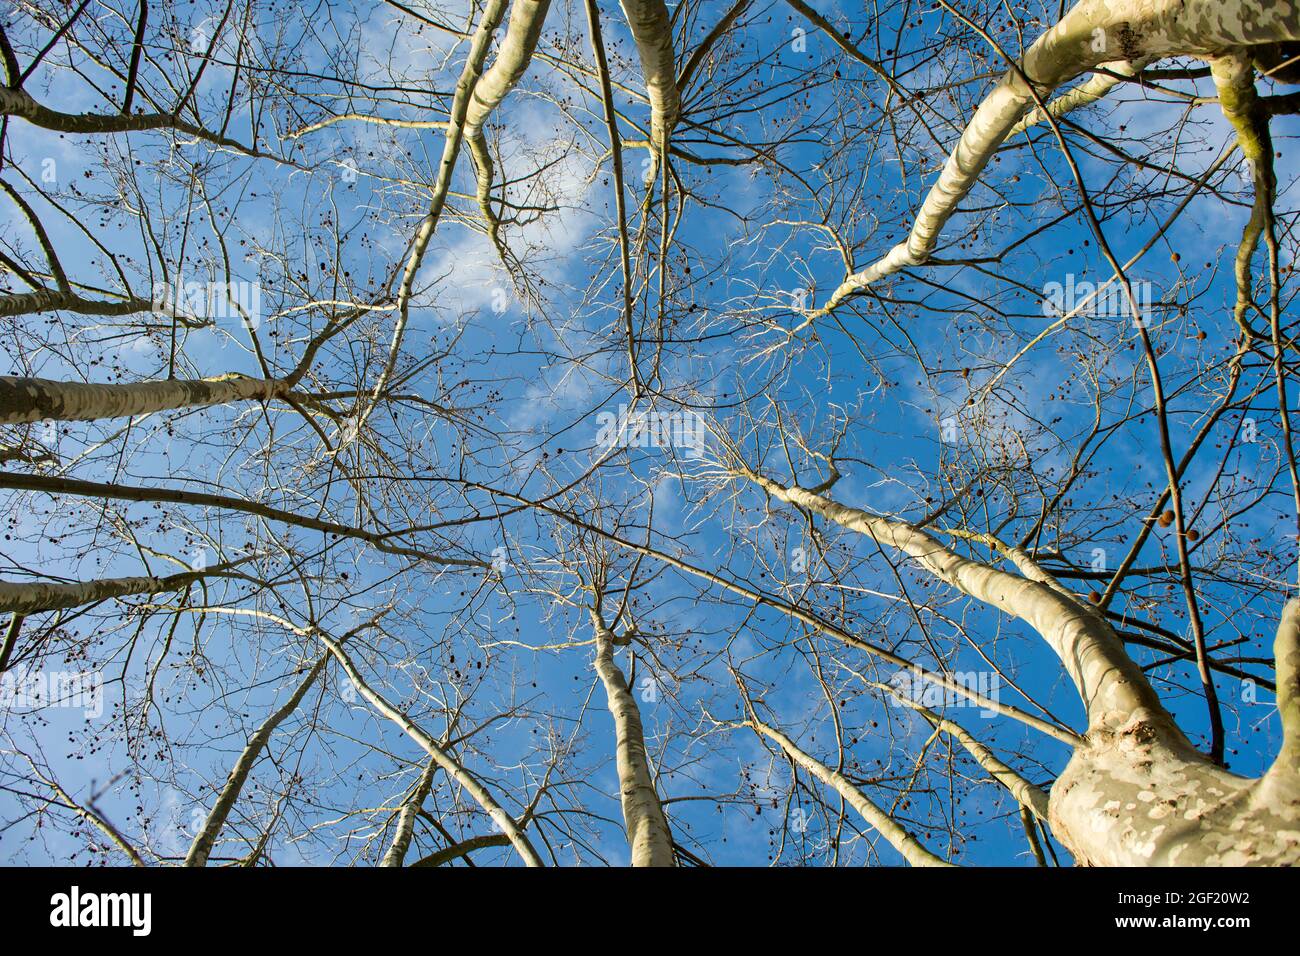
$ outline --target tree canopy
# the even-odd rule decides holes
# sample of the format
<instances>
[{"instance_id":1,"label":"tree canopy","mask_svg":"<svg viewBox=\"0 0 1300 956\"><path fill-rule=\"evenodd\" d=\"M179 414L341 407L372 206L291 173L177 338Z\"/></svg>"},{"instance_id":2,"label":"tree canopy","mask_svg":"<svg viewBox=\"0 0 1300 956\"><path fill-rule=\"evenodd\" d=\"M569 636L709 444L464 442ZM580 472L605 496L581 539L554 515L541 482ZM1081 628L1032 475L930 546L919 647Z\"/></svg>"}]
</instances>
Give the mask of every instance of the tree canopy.
<instances>
[{"instance_id":1,"label":"tree canopy","mask_svg":"<svg viewBox=\"0 0 1300 956\"><path fill-rule=\"evenodd\" d=\"M297 5L276 0L13 0L0 15L0 535L0 839L6 861L158 865L1120 865L1300 863L1300 484L1293 426L1298 375L1294 143L1300 100L1300 3L1260 0L937 0L421 0Z\"/></svg>"}]
</instances>

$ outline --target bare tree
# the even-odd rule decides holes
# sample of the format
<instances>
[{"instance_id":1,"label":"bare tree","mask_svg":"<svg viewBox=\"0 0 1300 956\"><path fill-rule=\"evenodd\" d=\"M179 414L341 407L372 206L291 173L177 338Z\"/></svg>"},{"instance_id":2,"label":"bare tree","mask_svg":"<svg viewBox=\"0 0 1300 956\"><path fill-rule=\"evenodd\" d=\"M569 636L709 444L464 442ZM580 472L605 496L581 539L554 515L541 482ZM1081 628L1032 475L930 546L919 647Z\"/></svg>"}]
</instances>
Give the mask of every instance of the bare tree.
<instances>
[{"instance_id":1,"label":"bare tree","mask_svg":"<svg viewBox=\"0 0 1300 956\"><path fill-rule=\"evenodd\" d=\"M1300 862L1300 494L1291 409L1297 398L1293 117L1300 109L1300 5L1279 0L881 3L855 9L807 0L409 0L289 8L258 1L49 4L12 0L0 21L0 348L0 614L0 831L14 863L94 859L138 865L859 865L1288 865Z\"/></svg>"}]
</instances>

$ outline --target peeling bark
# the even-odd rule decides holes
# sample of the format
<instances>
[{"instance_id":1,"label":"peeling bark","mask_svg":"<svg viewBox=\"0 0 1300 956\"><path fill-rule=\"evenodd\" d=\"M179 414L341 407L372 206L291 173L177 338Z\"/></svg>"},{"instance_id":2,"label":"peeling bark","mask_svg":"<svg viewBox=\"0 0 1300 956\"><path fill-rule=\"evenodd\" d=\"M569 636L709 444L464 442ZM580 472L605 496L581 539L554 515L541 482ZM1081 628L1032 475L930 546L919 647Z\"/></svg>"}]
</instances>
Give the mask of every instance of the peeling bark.
<instances>
[{"instance_id":1,"label":"peeling bark","mask_svg":"<svg viewBox=\"0 0 1300 956\"><path fill-rule=\"evenodd\" d=\"M1006 554L1026 576L1022 578L959 555L908 523L844 506L798 486L787 487L750 471L746 475L774 497L800 507L913 557L922 568L968 595L1029 623L1056 653L1077 687L1088 714L1088 731L1051 789L1048 816L1053 832L1081 864L1119 866L1300 865L1300 599L1287 603L1276 641L1279 709L1282 713L1285 743L1268 774L1256 781L1223 770L1188 741L1102 615L1072 598L1023 552L1011 548Z\"/></svg>"}]
</instances>

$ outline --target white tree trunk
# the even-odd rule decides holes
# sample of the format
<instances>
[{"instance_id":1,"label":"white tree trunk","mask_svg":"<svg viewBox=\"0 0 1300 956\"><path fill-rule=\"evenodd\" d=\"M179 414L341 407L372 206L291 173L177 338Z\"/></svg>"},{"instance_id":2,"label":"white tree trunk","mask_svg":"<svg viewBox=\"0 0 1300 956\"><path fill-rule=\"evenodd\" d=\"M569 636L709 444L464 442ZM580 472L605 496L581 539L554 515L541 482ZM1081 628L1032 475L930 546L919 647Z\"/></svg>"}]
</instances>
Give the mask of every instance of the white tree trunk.
<instances>
[{"instance_id":1,"label":"white tree trunk","mask_svg":"<svg viewBox=\"0 0 1300 956\"><path fill-rule=\"evenodd\" d=\"M940 867L953 866L931 852L841 774L812 757L801 749L785 734L755 719L751 719L747 724L777 743L797 765L824 784L837 791L859 814L871 826L877 831L913 866Z\"/></svg>"},{"instance_id":2,"label":"white tree trunk","mask_svg":"<svg viewBox=\"0 0 1300 956\"><path fill-rule=\"evenodd\" d=\"M494 167L483 127L490 115L514 88L525 74L541 34L551 0L515 0L511 10L506 33L494 62L474 86L466 114L464 133L475 167L477 200L488 225L489 237L504 256L500 233L500 222L490 205L490 190L494 175Z\"/></svg>"},{"instance_id":3,"label":"white tree trunk","mask_svg":"<svg viewBox=\"0 0 1300 956\"><path fill-rule=\"evenodd\" d=\"M0 317L10 317L59 310L64 310L89 315L118 316L153 311L156 305L151 299L129 298L114 300L100 300L88 299L73 292L51 289L38 289L34 291L0 296Z\"/></svg>"},{"instance_id":4,"label":"white tree trunk","mask_svg":"<svg viewBox=\"0 0 1300 956\"><path fill-rule=\"evenodd\" d=\"M162 577L142 576L100 579L82 582L0 582L0 612L30 615L45 611L69 608L125 596L141 594L155 594L178 590L220 570L215 568L210 570L179 573Z\"/></svg>"},{"instance_id":5,"label":"white tree trunk","mask_svg":"<svg viewBox=\"0 0 1300 956\"><path fill-rule=\"evenodd\" d=\"M1008 137L1013 136L1033 126L1046 122L1048 117L1058 119L1070 112L1101 100L1115 87L1123 82L1122 77L1133 77L1148 61L1146 57L1132 63L1125 62L1103 63L1098 66L1108 71L1096 73L1085 82L1081 83L1047 104L1046 110L1036 106L1010 130Z\"/></svg>"},{"instance_id":6,"label":"white tree trunk","mask_svg":"<svg viewBox=\"0 0 1300 956\"><path fill-rule=\"evenodd\" d=\"M910 524L842 505L804 488L783 485L748 470L742 473L773 495L911 556L922 568L966 594L1027 622L1058 655L1087 708L1088 730L1050 792L1049 820L1054 833L1081 864L1123 866L1300 865L1300 599L1288 602L1276 637L1277 693L1285 743L1270 771L1258 780L1245 779L1218 766L1189 743L1103 616L1056 584L1023 552L1011 548L1006 555L1021 569L1022 577L961 556Z\"/></svg>"},{"instance_id":7,"label":"white tree trunk","mask_svg":"<svg viewBox=\"0 0 1300 956\"><path fill-rule=\"evenodd\" d=\"M187 867L205 867L213 846L251 771L264 750L275 728L296 709L329 660L330 655L326 653L319 658L287 702L267 718L250 739L231 771L200 831L194 838L183 865Z\"/></svg>"},{"instance_id":8,"label":"white tree trunk","mask_svg":"<svg viewBox=\"0 0 1300 956\"><path fill-rule=\"evenodd\" d=\"M901 704L922 714L935 728L948 734L959 742L984 770L999 783L1027 810L1040 819L1047 820L1049 816L1049 796L1005 763L961 725L940 715L902 694L890 685L879 685L882 690L886 690Z\"/></svg>"},{"instance_id":9,"label":"white tree trunk","mask_svg":"<svg viewBox=\"0 0 1300 956\"><path fill-rule=\"evenodd\" d=\"M1083 0L1028 48L1017 69L1010 70L977 108L917 215L908 237L871 265L847 277L816 314L824 314L883 277L927 261L937 245L942 228L977 181L994 154L1039 98L1101 63L1178 55L1216 55L1226 48L1300 38L1300 3L1271 0Z\"/></svg>"},{"instance_id":10,"label":"white tree trunk","mask_svg":"<svg viewBox=\"0 0 1300 956\"><path fill-rule=\"evenodd\" d=\"M616 740L616 762L625 827L634 867L655 866L673 866L675 862L670 831L649 767L639 709L623 674L614 661L615 636L605 625L599 614L593 611L592 615L596 636L596 668L607 695L609 710L614 720Z\"/></svg>"},{"instance_id":11,"label":"white tree trunk","mask_svg":"<svg viewBox=\"0 0 1300 956\"><path fill-rule=\"evenodd\" d=\"M663 149L680 116L680 96L677 83L671 21L664 0L619 0L637 47L651 110L651 140L656 149Z\"/></svg>"},{"instance_id":12,"label":"white tree trunk","mask_svg":"<svg viewBox=\"0 0 1300 956\"><path fill-rule=\"evenodd\" d=\"M404 804L400 813L394 838L380 864L381 867L401 867L412 840L415 821L430 790L433 778L439 768L436 761L430 760L423 771L411 796Z\"/></svg>"},{"instance_id":13,"label":"white tree trunk","mask_svg":"<svg viewBox=\"0 0 1300 956\"><path fill-rule=\"evenodd\" d=\"M444 209L464 136L473 93L483 73L492 38L505 13L507 0L487 0L479 23L471 37L470 48L453 96L443 151L431 197L429 210L416 231L399 286L397 299L398 315L387 359L369 398L358 412L355 429L358 434L395 372L405 335L417 275Z\"/></svg>"},{"instance_id":14,"label":"white tree trunk","mask_svg":"<svg viewBox=\"0 0 1300 956\"><path fill-rule=\"evenodd\" d=\"M528 839L512 816L506 811L482 783L455 759L436 741L405 714L370 687L340 645L319 631L317 635L342 666L359 694L379 712L394 722L413 740L426 751L437 765L442 769L474 799L508 838L526 864L531 867L542 867L543 863Z\"/></svg>"}]
</instances>

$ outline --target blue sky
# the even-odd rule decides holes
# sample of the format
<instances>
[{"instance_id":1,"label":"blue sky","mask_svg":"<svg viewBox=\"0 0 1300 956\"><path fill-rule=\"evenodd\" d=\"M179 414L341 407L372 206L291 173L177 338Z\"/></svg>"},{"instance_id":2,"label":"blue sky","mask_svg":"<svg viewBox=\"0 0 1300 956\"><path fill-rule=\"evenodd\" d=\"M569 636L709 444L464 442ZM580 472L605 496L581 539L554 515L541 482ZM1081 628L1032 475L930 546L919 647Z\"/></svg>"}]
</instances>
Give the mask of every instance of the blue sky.
<instances>
[{"instance_id":1,"label":"blue sky","mask_svg":"<svg viewBox=\"0 0 1300 956\"><path fill-rule=\"evenodd\" d=\"M791 338L800 290L821 302L845 272L823 231L776 221L841 216L860 267L898 241L983 83L963 88L955 104L933 91L935 143L918 136L893 157L882 83L774 3L748 16L744 39L763 108L730 116L717 89L707 124L754 140L784 127L813 130L779 149L780 162L820 187L808 193L769 168L678 164L685 181L709 201L686 209L671 252L682 328L710 331L665 353L664 400L699 405L734 436L748 427L736 403L779 409L815 444L844 427L839 501L916 518L1005 438L997 467L1052 480L1093 422L1083 373L1111 382L1102 412L1113 431L1093 474L1070 495L1099 507L1069 512L1056 537L1077 564L1117 565L1135 528L1115 515L1148 508L1164 481L1150 416L1127 417L1150 399L1141 354L1123 317L1084 317L1035 345L978 405L966 400L1047 324L1041 305L1046 284L1107 275L1056 144L1044 127L1005 148L944 234L941 259L991 257L1058 214L1061 220L983 267L930 266ZM452 517L463 502L436 480L468 454L476 481L535 498L585 473L600 456L597 416L625 402L608 170L571 148L605 143L598 102L580 93L566 115L553 99L572 84L542 59L491 122L512 196L549 207L535 222L506 230L546 292L535 307L520 304L483 233L447 216L422 267L404 363L448 350L408 382L421 397L474 411L474 426L455 427L410 405L369 422L410 484L372 504L394 526ZM727 662L739 664L785 731L822 757L834 732L817 665L874 798L915 773L920 784L901 814L936 850L969 865L1032 865L1012 800L942 740L912 762L931 733L917 716L863 692L862 680L888 681L894 670L670 570L642 584L642 631L663 637L638 651L634 679L654 677L659 696L641 707L673 827L689 850L716 864L825 862L832 827L752 733L712 726L738 714ZM561 862L625 862L609 719L593 676L587 619L544 593L566 588L551 561L555 530L543 517L514 514L451 532L468 551L510 554L503 586L415 567L351 543L331 542L329 560L308 559L316 620L340 634L391 600L384 646L358 649L359 663L440 733L439 700L461 700L470 727L513 699L521 713L476 735L466 761L506 793L531 793L557 748L566 750L554 807L583 840L556 850ZM102 157L141 165L137 183L164 247L189 256L181 272L205 280L212 225L180 173L196 162L233 256L230 278L261 285L261 343L292 359L319 315L297 309L304 298L372 294L404 251L426 195L402 180L434 175L443 134L344 122L299 139L301 169L171 142L165 133L70 138L11 121L5 177L22 192L50 166L93 235L145 276L150 240L129 208L96 209L92 197L116 188ZM64 786L83 798L115 780L95 806L162 856L183 854L191 822L248 737L320 649L280 628L232 614L153 616L131 645L132 618L107 604L67 625L80 639L94 629L112 646L104 718L88 722L70 708L0 716L7 734L36 743ZM347 814L390 805L419 773L419 752L398 730L343 693L335 671L280 731L246 791L248 815L273 816L285 779L296 789L269 847L276 863L338 864L383 850L383 813ZM78 478L226 490L349 519L358 505L346 482L322 483L312 433L292 412L227 406L133 422L125 455L120 422L68 423L56 438L60 461ZM1083 709L1049 650L1024 626L929 586L917 571L884 563L870 543L827 528L824 543L847 586L812 585L820 602L842 601L857 632L953 670L989 673L975 643L1034 700L1078 728ZM728 493L708 470L655 448L630 450L601 472L593 492L644 522L652 501L658 543L750 587L798 590L809 578L790 569L794 549L812 550L806 524L749 489ZM1231 262L1250 199L1240 174L1225 171L1130 272L1158 301L1154 338L1178 391L1170 421L1180 449L1198 426L1233 327ZM377 84L404 74L449 90L465 52L432 29L414 33L389 7L333 10L331 22L267 8L256 19L265 43L288 36L304 67L323 71L333 52L356 50L359 78ZM170 335L73 320L47 325L29 316L0 342L12 373L110 382L166 375ZM0 548L6 580L33 570L68 580L140 572L141 558L92 502L34 498ZM1179 175L1195 180L1231 140L1212 103L1192 108L1154 91L1126 91L1073 119L1155 166L1176 153ZM249 528L240 516L122 504L145 551L229 555L254 536L267 574L285 574L278 547L309 555L325 543L314 533ZM1105 236L1122 262L1144 247L1181 197L1164 173L1127 164L1072 136L1084 182L1117 205L1103 210ZM938 13L873 15L869 35L859 5L821 0L815 5L874 55L895 50L905 86L923 90L1001 66L994 60L931 58ZM1288 525L1287 488L1276 468L1276 396L1264 392L1252 408L1263 440L1234 449L1227 472L1277 487L1258 509L1200 545L1207 555L1238 555L1252 537L1278 541ZM1202 597L1213 642L1244 637L1242 657L1267 656L1284 585L1253 593L1207 576ZM1250 703L1237 680L1221 677L1233 770L1257 774L1276 752L1278 727L1266 690ZM79 841L36 824L12 794L0 793L0 853L9 863L88 862ZM950 714L1040 782L1064 766L1066 748L1018 726L959 706ZM337 388L371 385L393 320L380 312L325 351L321 376ZM230 320L182 342L182 374L259 373L247 333ZM26 83L33 96L68 111L104 111L105 98L63 70L59 52ZM1151 672L1167 704L1194 738L1207 732L1191 666L1182 661ZM84 232L42 203L52 242L77 275L113 279ZM303 622L302 592L290 577L255 597L215 582L208 604L258 608ZM1183 634L1178 599L1152 589L1117 606ZM616 77L634 87L638 76L616 5L601 4ZM1214 454L1188 473L1187 497L1209 513L1224 502ZM556 4L541 51L558 53L566 30L586 53L582 10ZM138 697L160 659L148 725L166 746L112 716ZM844 831L838 863L901 862L884 841L852 839ZM430 801L465 836L491 827L439 787ZM1286 187L1295 121L1274 121L1279 177ZM929 643L909 622L902 593L930 603ZM8 204L1 225L10 244L32 248L21 215ZM778 821L800 807L812 814L802 843L785 837ZM214 66L201 87L206 105L223 97L231 71ZM183 9L182 34L220 15L216 6ZM1170 558L1171 539L1153 534L1140 566ZM684 130L677 142L705 157L730 154ZM300 89L339 109L335 85L302 81ZM471 164L462 155L452 191L472 196ZM771 413L763 411L746 447L771 440ZM1260 566L1287 577L1294 543ZM723 8L710 3L690 34L697 42ZM229 134L251 138L248 110L236 110ZM384 104L384 115L429 118L418 106ZM42 669L80 666L58 650ZM133 787L130 748L148 769ZM1228 415L1215 437L1232 435L1242 416ZM476 861L508 862L507 850L488 849ZM843 123L851 143L820 138ZM625 152L633 181L644 152ZM788 479L779 450L764 462ZM468 496L484 512L504 503Z\"/></svg>"}]
</instances>

